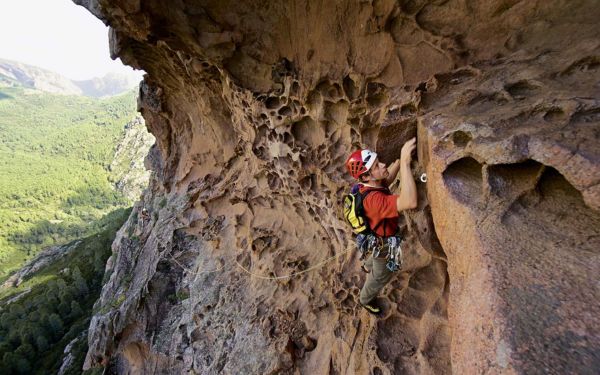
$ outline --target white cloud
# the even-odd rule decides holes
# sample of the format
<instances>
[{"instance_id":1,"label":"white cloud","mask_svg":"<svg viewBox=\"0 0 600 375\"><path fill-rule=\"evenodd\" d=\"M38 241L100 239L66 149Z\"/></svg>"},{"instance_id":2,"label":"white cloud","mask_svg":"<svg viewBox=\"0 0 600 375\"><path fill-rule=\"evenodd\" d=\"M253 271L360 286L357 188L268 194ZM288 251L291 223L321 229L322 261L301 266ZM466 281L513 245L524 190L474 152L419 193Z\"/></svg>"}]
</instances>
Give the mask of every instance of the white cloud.
<instances>
[{"instance_id":1,"label":"white cloud","mask_svg":"<svg viewBox=\"0 0 600 375\"><path fill-rule=\"evenodd\" d=\"M0 5L0 58L13 60L55 71L69 78L79 80L100 76L110 72L132 72L131 68L125 66L118 60L114 61L110 59L108 40L108 28L84 8L76 5L71 0L1 0Z\"/></svg>"}]
</instances>

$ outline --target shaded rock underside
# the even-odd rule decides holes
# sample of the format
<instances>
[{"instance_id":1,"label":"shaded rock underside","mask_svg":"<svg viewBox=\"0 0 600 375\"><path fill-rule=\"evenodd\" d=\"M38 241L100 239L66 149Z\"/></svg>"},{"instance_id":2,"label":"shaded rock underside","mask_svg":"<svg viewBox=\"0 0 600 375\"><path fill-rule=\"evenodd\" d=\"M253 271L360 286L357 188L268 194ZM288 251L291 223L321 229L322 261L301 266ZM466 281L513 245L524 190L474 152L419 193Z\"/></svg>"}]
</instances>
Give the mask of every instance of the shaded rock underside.
<instances>
[{"instance_id":1,"label":"shaded rock underside","mask_svg":"<svg viewBox=\"0 0 600 375\"><path fill-rule=\"evenodd\" d=\"M203 1L75 0L111 26L111 54L148 73L140 88L139 107L156 141L145 162L153 172L148 190L115 241L107 270L110 274L91 323L86 366L104 365L118 373L327 373L331 374L568 373L591 373L600 366L598 284L600 241L600 115L599 90L600 68L599 9L594 1L272 1ZM361 145L375 148L386 163L399 157L401 144L416 134L419 146L413 174L427 173L427 184L419 183L419 208L402 214L400 224L404 237L405 267L381 294L384 316L376 320L356 305L363 281L347 230L340 218L339 199L350 183L343 164L350 151ZM322 267L294 277L267 280L306 270L337 254L342 254Z\"/></svg>"}]
</instances>

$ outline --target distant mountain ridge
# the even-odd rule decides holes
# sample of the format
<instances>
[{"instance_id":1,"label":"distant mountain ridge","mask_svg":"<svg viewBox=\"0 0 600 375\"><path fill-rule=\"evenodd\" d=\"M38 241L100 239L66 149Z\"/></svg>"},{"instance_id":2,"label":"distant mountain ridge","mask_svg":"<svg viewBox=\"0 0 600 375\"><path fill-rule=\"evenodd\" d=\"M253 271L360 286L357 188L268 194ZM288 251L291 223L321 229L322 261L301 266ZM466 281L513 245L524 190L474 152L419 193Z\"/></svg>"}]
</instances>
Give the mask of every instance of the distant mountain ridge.
<instances>
[{"instance_id":1,"label":"distant mountain ridge","mask_svg":"<svg viewBox=\"0 0 600 375\"><path fill-rule=\"evenodd\" d=\"M125 74L117 73L108 73L103 77L99 77L88 80L75 81L54 72L41 68L10 60L0 59L0 87L5 86L23 86L27 88L33 89L56 94L71 95L78 95L92 97L101 97L117 95L129 90L139 84L139 80Z\"/></svg>"}]
</instances>

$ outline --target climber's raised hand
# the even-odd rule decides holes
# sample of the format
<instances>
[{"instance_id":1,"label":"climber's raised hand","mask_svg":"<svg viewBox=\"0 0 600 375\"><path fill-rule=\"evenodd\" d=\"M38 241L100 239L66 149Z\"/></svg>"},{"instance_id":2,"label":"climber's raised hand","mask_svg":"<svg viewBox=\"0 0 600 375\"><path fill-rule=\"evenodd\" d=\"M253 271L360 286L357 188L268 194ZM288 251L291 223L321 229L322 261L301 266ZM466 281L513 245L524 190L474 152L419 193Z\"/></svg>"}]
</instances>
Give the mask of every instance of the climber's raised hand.
<instances>
[{"instance_id":1,"label":"climber's raised hand","mask_svg":"<svg viewBox=\"0 0 600 375\"><path fill-rule=\"evenodd\" d=\"M410 164L412 153L415 150L416 146L416 137L414 137L409 140L402 146L400 159L402 163L406 163Z\"/></svg>"}]
</instances>

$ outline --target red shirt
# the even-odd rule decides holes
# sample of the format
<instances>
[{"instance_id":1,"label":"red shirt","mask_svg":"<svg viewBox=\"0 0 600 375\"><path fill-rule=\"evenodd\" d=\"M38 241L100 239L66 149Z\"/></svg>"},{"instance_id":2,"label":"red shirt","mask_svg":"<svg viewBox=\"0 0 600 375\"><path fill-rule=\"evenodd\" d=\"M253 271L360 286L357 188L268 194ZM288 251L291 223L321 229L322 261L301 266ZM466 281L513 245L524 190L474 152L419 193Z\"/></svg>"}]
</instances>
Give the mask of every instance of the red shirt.
<instances>
[{"instance_id":1,"label":"red shirt","mask_svg":"<svg viewBox=\"0 0 600 375\"><path fill-rule=\"evenodd\" d=\"M371 229L379 236L385 237L394 235L398 230L398 222L397 220L399 216L396 203L398 196L391 193L387 187L375 188L369 186L361 185L359 190L362 195L368 190L372 190L363 201L364 210Z\"/></svg>"}]
</instances>

